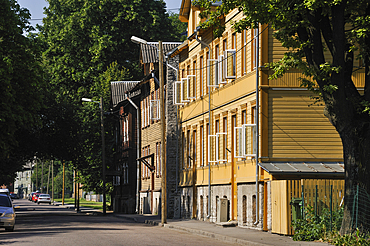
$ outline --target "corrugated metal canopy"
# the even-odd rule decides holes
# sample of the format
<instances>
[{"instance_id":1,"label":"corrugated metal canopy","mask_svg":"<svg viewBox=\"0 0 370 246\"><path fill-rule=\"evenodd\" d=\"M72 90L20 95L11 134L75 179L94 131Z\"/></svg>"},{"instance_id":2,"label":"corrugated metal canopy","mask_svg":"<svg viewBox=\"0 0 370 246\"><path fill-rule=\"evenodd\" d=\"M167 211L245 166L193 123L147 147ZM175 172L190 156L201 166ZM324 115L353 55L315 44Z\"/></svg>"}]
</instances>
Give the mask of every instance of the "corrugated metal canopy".
<instances>
[{"instance_id":1,"label":"corrugated metal canopy","mask_svg":"<svg viewBox=\"0 0 370 246\"><path fill-rule=\"evenodd\" d=\"M269 163L259 163L259 167L260 166L270 174L309 174L344 174L344 163L334 162L290 162L271 162Z\"/></svg>"},{"instance_id":2,"label":"corrugated metal canopy","mask_svg":"<svg viewBox=\"0 0 370 246\"><path fill-rule=\"evenodd\" d=\"M146 44L141 44L141 59L143 64L153 63L157 63L159 62L157 53L158 43L159 42L149 42ZM162 42L163 48L163 53L165 54L170 51L174 49L178 46L182 44L181 42Z\"/></svg>"},{"instance_id":3,"label":"corrugated metal canopy","mask_svg":"<svg viewBox=\"0 0 370 246\"><path fill-rule=\"evenodd\" d=\"M127 99L125 93L135 87L135 85L139 83L141 81L114 81L110 83L112 84L111 85L112 99L113 107L117 106L119 103Z\"/></svg>"}]
</instances>

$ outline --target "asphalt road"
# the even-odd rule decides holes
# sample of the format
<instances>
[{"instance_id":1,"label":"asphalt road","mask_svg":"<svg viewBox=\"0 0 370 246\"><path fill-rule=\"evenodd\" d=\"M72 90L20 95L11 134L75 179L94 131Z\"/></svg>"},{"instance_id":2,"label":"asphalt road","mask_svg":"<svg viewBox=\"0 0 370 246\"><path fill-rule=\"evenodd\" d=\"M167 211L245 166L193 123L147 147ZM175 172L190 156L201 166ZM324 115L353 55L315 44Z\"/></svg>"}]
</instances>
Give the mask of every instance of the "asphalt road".
<instances>
[{"instance_id":1,"label":"asphalt road","mask_svg":"<svg viewBox=\"0 0 370 246\"><path fill-rule=\"evenodd\" d=\"M26 200L14 200L15 206L21 206L17 211L16 225L14 232L6 232L0 227L0 245L19 245L23 246L32 245L46 245L51 246L58 245L90 245L101 245L105 246L118 245L207 245L211 246L232 245L227 243L196 235L160 227L143 224L110 215L105 216L88 213L77 214L74 210L46 204L38 205Z\"/></svg>"}]
</instances>

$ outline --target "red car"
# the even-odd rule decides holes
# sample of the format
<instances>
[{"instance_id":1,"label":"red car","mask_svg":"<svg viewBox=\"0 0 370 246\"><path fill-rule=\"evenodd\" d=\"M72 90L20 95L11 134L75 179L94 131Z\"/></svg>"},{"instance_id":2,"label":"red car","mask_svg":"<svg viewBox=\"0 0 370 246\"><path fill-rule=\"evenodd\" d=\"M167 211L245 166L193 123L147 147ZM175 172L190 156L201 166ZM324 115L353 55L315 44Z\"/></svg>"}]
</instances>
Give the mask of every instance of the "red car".
<instances>
[{"instance_id":1,"label":"red car","mask_svg":"<svg viewBox=\"0 0 370 246\"><path fill-rule=\"evenodd\" d=\"M38 198L41 193L34 193L32 199L33 202L37 203L38 199Z\"/></svg>"}]
</instances>

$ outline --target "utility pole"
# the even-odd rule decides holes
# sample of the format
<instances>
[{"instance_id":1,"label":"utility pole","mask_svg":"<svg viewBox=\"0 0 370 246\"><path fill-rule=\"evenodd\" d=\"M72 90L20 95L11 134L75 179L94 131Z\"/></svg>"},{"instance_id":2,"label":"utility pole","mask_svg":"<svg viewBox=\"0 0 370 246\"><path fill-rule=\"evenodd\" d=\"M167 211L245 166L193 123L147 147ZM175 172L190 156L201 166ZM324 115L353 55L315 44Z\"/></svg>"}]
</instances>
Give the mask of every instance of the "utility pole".
<instances>
[{"instance_id":1,"label":"utility pole","mask_svg":"<svg viewBox=\"0 0 370 246\"><path fill-rule=\"evenodd\" d=\"M77 183L77 214L79 211L79 182L75 182ZM76 175L78 181L79 174L78 176L78 170L76 170Z\"/></svg>"},{"instance_id":2,"label":"utility pole","mask_svg":"<svg viewBox=\"0 0 370 246\"><path fill-rule=\"evenodd\" d=\"M43 178L44 174L43 169L44 165L43 167L43 161L41 161L42 166L41 181L41 193L44 193L44 187Z\"/></svg>"},{"instance_id":3,"label":"utility pole","mask_svg":"<svg viewBox=\"0 0 370 246\"><path fill-rule=\"evenodd\" d=\"M64 201L65 189L65 162L63 159L63 177L62 192L62 205L64 205Z\"/></svg>"},{"instance_id":4,"label":"utility pole","mask_svg":"<svg viewBox=\"0 0 370 246\"><path fill-rule=\"evenodd\" d=\"M106 194L105 169L105 138L104 123L103 114L104 116L103 105L103 101L102 97L100 97L100 101L101 119L101 126L102 144L102 161L103 167L102 165L103 185L103 215L106 215Z\"/></svg>"},{"instance_id":5,"label":"utility pole","mask_svg":"<svg viewBox=\"0 0 370 246\"><path fill-rule=\"evenodd\" d=\"M53 163L53 159L52 161L52 201L54 204L54 178Z\"/></svg>"},{"instance_id":6,"label":"utility pole","mask_svg":"<svg viewBox=\"0 0 370 246\"><path fill-rule=\"evenodd\" d=\"M50 170L51 166L49 165L48 179L47 184L47 195L49 192L49 188L50 174Z\"/></svg>"},{"instance_id":7,"label":"utility pole","mask_svg":"<svg viewBox=\"0 0 370 246\"><path fill-rule=\"evenodd\" d=\"M36 190L35 191L39 190L38 189L38 167L37 158L36 161Z\"/></svg>"},{"instance_id":8,"label":"utility pole","mask_svg":"<svg viewBox=\"0 0 370 246\"><path fill-rule=\"evenodd\" d=\"M166 162L166 146L165 131L166 127L165 120L165 108L164 89L164 85L163 62L163 48L162 41L158 41L159 47L159 69L160 91L160 97L161 117L160 115L161 121L161 156L162 168L161 197L162 195L161 204L161 223L163 224L167 223L167 191Z\"/></svg>"}]
</instances>

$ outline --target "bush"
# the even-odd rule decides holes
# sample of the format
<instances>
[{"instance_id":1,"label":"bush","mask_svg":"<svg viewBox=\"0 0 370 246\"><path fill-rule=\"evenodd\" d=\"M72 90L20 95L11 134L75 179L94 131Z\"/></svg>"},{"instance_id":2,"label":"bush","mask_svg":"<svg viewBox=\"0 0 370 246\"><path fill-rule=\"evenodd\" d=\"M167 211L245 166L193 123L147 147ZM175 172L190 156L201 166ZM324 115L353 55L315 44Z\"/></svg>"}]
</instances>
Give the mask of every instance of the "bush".
<instances>
[{"instance_id":1,"label":"bush","mask_svg":"<svg viewBox=\"0 0 370 246\"><path fill-rule=\"evenodd\" d=\"M327 235L330 230L330 224L332 231L339 231L341 223L343 216L343 208L336 211L333 211L332 216L332 223L330 223L330 213L329 209L324 208L320 216L316 216L315 213L314 208L310 206L305 208L305 219L299 219L291 223L293 227L295 232L292 240L299 241L312 241L326 238Z\"/></svg>"},{"instance_id":2,"label":"bush","mask_svg":"<svg viewBox=\"0 0 370 246\"><path fill-rule=\"evenodd\" d=\"M370 245L370 239L369 235L364 234L359 231L359 229L356 229L356 231L354 233L348 234L342 236L337 232L332 235L332 238L327 240L328 243L339 246L345 245L358 246L366 246Z\"/></svg>"}]
</instances>

